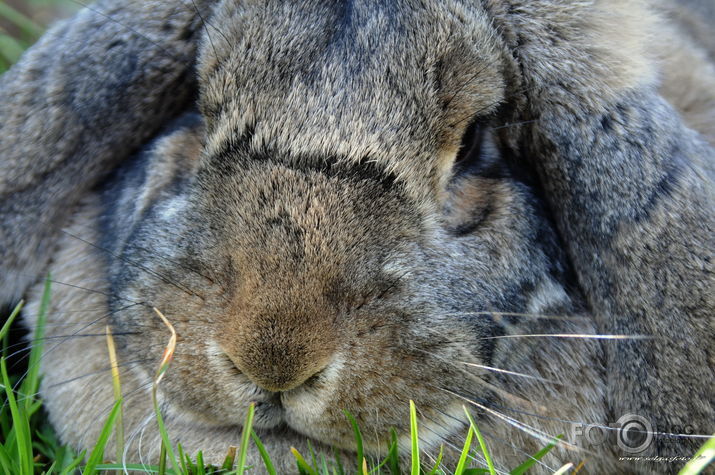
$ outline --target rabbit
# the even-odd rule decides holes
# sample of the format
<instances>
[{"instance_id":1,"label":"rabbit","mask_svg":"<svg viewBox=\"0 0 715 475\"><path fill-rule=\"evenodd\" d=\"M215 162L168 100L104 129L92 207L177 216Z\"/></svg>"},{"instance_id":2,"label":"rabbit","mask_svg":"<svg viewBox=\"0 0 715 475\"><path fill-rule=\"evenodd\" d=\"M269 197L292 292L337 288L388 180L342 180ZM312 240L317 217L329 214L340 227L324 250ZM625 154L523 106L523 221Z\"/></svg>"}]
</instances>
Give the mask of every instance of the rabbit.
<instances>
[{"instance_id":1,"label":"rabbit","mask_svg":"<svg viewBox=\"0 0 715 475\"><path fill-rule=\"evenodd\" d=\"M464 407L473 414L499 471L510 470L562 433L563 441L534 468L549 473L570 461L596 473L668 473L680 467L715 430L713 341L714 161L715 68L708 2L519 0L447 1L146 2L102 0L50 30L0 81L2 263L0 291L7 302L26 296L25 325L35 326L46 271L53 281L40 393L61 440L79 449L92 447L114 399L103 327L111 328L117 347L124 401L125 461L158 461L160 442L150 391L170 331L155 312L165 315L177 333L177 348L157 396L172 441L216 464L239 439L250 403L255 403L254 427L281 474L297 471L290 447L353 458L356 440L343 410L356 417L368 457L384 457L394 427L401 457L410 457L409 400L417 406L423 461L444 448L444 466L453 471L468 428ZM261 472L261 456L251 447L247 462Z\"/></svg>"}]
</instances>

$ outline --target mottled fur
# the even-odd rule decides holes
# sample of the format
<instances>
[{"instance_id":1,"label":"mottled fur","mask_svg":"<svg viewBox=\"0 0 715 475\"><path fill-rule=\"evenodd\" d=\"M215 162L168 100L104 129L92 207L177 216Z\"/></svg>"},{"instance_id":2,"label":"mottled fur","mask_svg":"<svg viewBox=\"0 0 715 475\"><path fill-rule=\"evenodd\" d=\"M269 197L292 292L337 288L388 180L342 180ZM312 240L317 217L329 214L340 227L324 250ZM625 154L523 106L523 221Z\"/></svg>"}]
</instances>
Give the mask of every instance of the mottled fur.
<instances>
[{"instance_id":1,"label":"mottled fur","mask_svg":"<svg viewBox=\"0 0 715 475\"><path fill-rule=\"evenodd\" d=\"M308 436L321 451L331 445L350 453L354 442L343 408L357 416L370 455L385 453L389 427L397 427L404 453L408 453L407 401L414 399L421 413L422 449L432 452L445 441L450 465L465 433L461 404L472 408L501 468L512 467L557 434L566 433L567 444L543 462L548 466L584 459L593 471L672 471L677 465L624 462L615 444L592 445L571 433L573 422L608 424L629 413L644 416L663 434L688 426L698 435L714 432L713 175L713 49L695 12L706 3L537 0L304 2L196 2L156 11L128 1L116 6L117 24L88 11L56 28L2 79L2 200L3 297L17 296L48 267L59 284L54 287L48 335L97 334L107 321L117 336L129 434L144 435L128 445L130 456L157 457L159 445L147 391L168 333L151 307L166 313L179 334L177 354L159 392L171 434L190 451L201 449L215 461L237 440L248 403L257 402L256 428L283 472L295 470L288 446L304 447ZM53 422L64 441L83 447L91 444L113 399L102 337L61 338L44 358L43 394ZM93 59L115 49L110 27L122 32L125 48L92 69L74 73L87 94L67 94L69 75L51 71L87 60L82 52L45 63L63 41L81 41ZM454 166L466 129L476 120L486 132L484 157L476 163ZM703 439L660 435L643 455L691 456ZM199 10L206 21L198 57L198 99L191 105L190 65ZM546 334L646 336L650 339L603 340L530 336ZM28 324L37 307L39 287L29 291ZM110 79L129 67L135 68L118 83ZM165 29L161 25L170 17L182 27ZM43 113L50 102L58 107L54 116ZM92 119L72 121L77 109Z\"/></svg>"}]
</instances>

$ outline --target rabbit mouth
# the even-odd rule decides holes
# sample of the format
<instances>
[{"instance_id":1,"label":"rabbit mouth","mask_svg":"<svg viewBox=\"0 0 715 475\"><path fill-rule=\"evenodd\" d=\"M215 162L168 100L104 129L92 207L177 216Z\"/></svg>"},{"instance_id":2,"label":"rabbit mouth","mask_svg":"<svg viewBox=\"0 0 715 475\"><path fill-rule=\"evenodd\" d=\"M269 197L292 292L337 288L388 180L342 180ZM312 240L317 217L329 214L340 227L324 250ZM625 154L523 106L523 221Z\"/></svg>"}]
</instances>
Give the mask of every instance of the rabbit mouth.
<instances>
[{"instance_id":1,"label":"rabbit mouth","mask_svg":"<svg viewBox=\"0 0 715 475\"><path fill-rule=\"evenodd\" d=\"M285 410L281 402L280 394L275 392L268 400L255 403L255 406L253 426L260 429L272 429L285 425Z\"/></svg>"},{"instance_id":2,"label":"rabbit mouth","mask_svg":"<svg viewBox=\"0 0 715 475\"><path fill-rule=\"evenodd\" d=\"M269 393L264 401L254 402L254 417L253 426L260 429L291 428L286 416L288 411L300 410L304 403L306 388L302 387L291 391ZM310 403L315 404L315 399L312 399Z\"/></svg>"},{"instance_id":3,"label":"rabbit mouth","mask_svg":"<svg viewBox=\"0 0 715 475\"><path fill-rule=\"evenodd\" d=\"M255 410L253 425L259 429L266 429L287 428L291 425L290 421L295 418L295 413L304 411L313 412L326 409L326 402L332 394L337 384L344 361L342 355L336 355L327 366L313 375L297 387L284 391L271 391L264 388L254 382L239 370L227 352L217 342L207 346L207 354L211 362L223 373L223 377L234 384L232 393L236 404L245 407L246 400L253 401ZM292 429L300 432L300 427L292 427Z\"/></svg>"}]
</instances>

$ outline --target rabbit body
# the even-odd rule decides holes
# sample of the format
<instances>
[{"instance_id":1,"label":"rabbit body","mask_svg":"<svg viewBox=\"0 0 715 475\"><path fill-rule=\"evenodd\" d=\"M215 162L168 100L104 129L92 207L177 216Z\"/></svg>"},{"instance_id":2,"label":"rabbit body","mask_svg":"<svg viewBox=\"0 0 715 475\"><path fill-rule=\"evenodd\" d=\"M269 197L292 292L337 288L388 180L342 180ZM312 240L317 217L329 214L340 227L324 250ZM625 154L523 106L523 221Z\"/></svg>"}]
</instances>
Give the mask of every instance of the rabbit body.
<instances>
[{"instance_id":1,"label":"rabbit body","mask_svg":"<svg viewBox=\"0 0 715 475\"><path fill-rule=\"evenodd\" d=\"M384 456L391 426L397 430L402 456L409 456L408 401L414 400L420 415L420 449L433 454L444 444L446 465L453 467L467 429L462 406L472 410L500 469L512 468L562 433L565 442L537 468L546 470L582 460L595 472L670 472L693 454L714 428L713 298L715 91L715 50L706 20L713 10L708 2L489 0L481 2L301 2L101 2L53 28L0 82L2 256L0 291L7 300L27 293L26 322L33 326L42 286L37 280L49 269L54 280L41 391L52 422L65 442L90 448L114 399L104 337L105 324L114 332L121 367L128 459L157 460L160 443L149 392L169 332L153 309L165 314L179 334L176 352L158 394L172 440L216 463L238 440L249 403L256 403L255 427L282 474L296 471L291 446L307 454L307 440L321 453L334 446L350 458L356 442L343 410L356 416L369 455ZM641 451L606 432L606 442L583 435L588 425L607 426L631 415L646 419L649 440ZM676 458L671 462L627 460L632 456ZM56 54L69 43L79 45L73 52ZM263 466L255 450L248 463Z\"/></svg>"}]
</instances>

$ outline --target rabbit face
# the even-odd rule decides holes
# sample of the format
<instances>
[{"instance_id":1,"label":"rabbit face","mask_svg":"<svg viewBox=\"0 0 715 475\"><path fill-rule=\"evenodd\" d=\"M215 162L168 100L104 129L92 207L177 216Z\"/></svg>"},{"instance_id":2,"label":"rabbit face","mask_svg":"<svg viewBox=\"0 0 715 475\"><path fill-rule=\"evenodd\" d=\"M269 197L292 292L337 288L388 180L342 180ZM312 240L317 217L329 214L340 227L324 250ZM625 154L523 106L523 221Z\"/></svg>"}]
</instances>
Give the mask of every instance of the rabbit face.
<instances>
[{"instance_id":1,"label":"rabbit face","mask_svg":"<svg viewBox=\"0 0 715 475\"><path fill-rule=\"evenodd\" d=\"M462 437L462 403L453 394L469 394L488 377L459 365L489 365L502 328L483 311L518 312L527 308L532 290L542 282L551 282L550 267L554 259L535 238L543 227L527 188L503 177L486 179L473 174L455 176L453 163L464 133L476 112L490 113L504 93L500 51L484 22L473 27L474 38L453 38L443 19L466 21L457 11L426 11L406 17L377 9L374 28L385 28L380 45L370 35L335 39L329 25L350 12L309 12L303 19L234 4L220 8L215 17L222 34L204 41L201 105L206 127L202 151L183 181L142 213L112 270L114 322L119 335L141 328L141 338L119 336L125 353L146 362L145 372L152 374L153 356L164 343L167 333L150 309L122 309L126 300L149 301L171 319L180 338L172 369L161 387L166 405L210 425L241 425L250 402L256 402L256 428L286 427L327 444L352 450L355 439L342 411L353 413L365 435L366 450L376 453L385 448L390 426L408 435L407 403L412 398L425 418L427 445L438 446L444 437ZM433 29L434 38L411 38L408 28ZM557 292L541 305L563 304L563 292ZM260 27L267 18L287 22L270 29ZM267 49L274 55L269 62L259 58ZM431 22L436 14L443 16L438 28ZM305 26L316 19L324 19L325 25ZM491 398L486 384L479 396ZM365 55L359 62L351 60L352 54ZM160 260L145 259L153 255L169 256Z\"/></svg>"},{"instance_id":2,"label":"rabbit face","mask_svg":"<svg viewBox=\"0 0 715 475\"><path fill-rule=\"evenodd\" d=\"M527 304L524 290L543 277L533 270L547 263L543 251L531 242L533 220L505 212L487 218L477 232L459 233L466 223L460 216L420 214L419 206L405 194L405 186L368 163L361 167L339 162L277 159L278 152L258 155L247 146L234 149L200 171L181 197L169 197L150 211L152 217L139 224L114 270L119 310L124 299L143 298L162 310L172 320L180 339L171 372L161 386L166 401L179 412L193 414L206 424L241 424L249 402L257 402L256 427L266 429L284 425L317 440L349 450L355 442L342 410L354 413L365 435L367 449L377 452L386 442L390 426L408 434L404 409L412 398L440 437L450 428L461 433L461 404L444 390L460 394L472 393L480 375L467 372L457 364L489 365L494 347L492 337L504 331L482 311L522 311ZM124 338L126 353L147 362L146 372L152 371L153 357L166 340L166 331L150 310L133 308L116 313L117 334L151 325L141 336ZM504 206L529 208L520 189L499 183L498 188L471 176L455 183L454 199L475 206L489 192L504 200ZM132 265L148 255L171 256L147 269ZM173 222L172 233L163 231Z\"/></svg>"}]
</instances>

